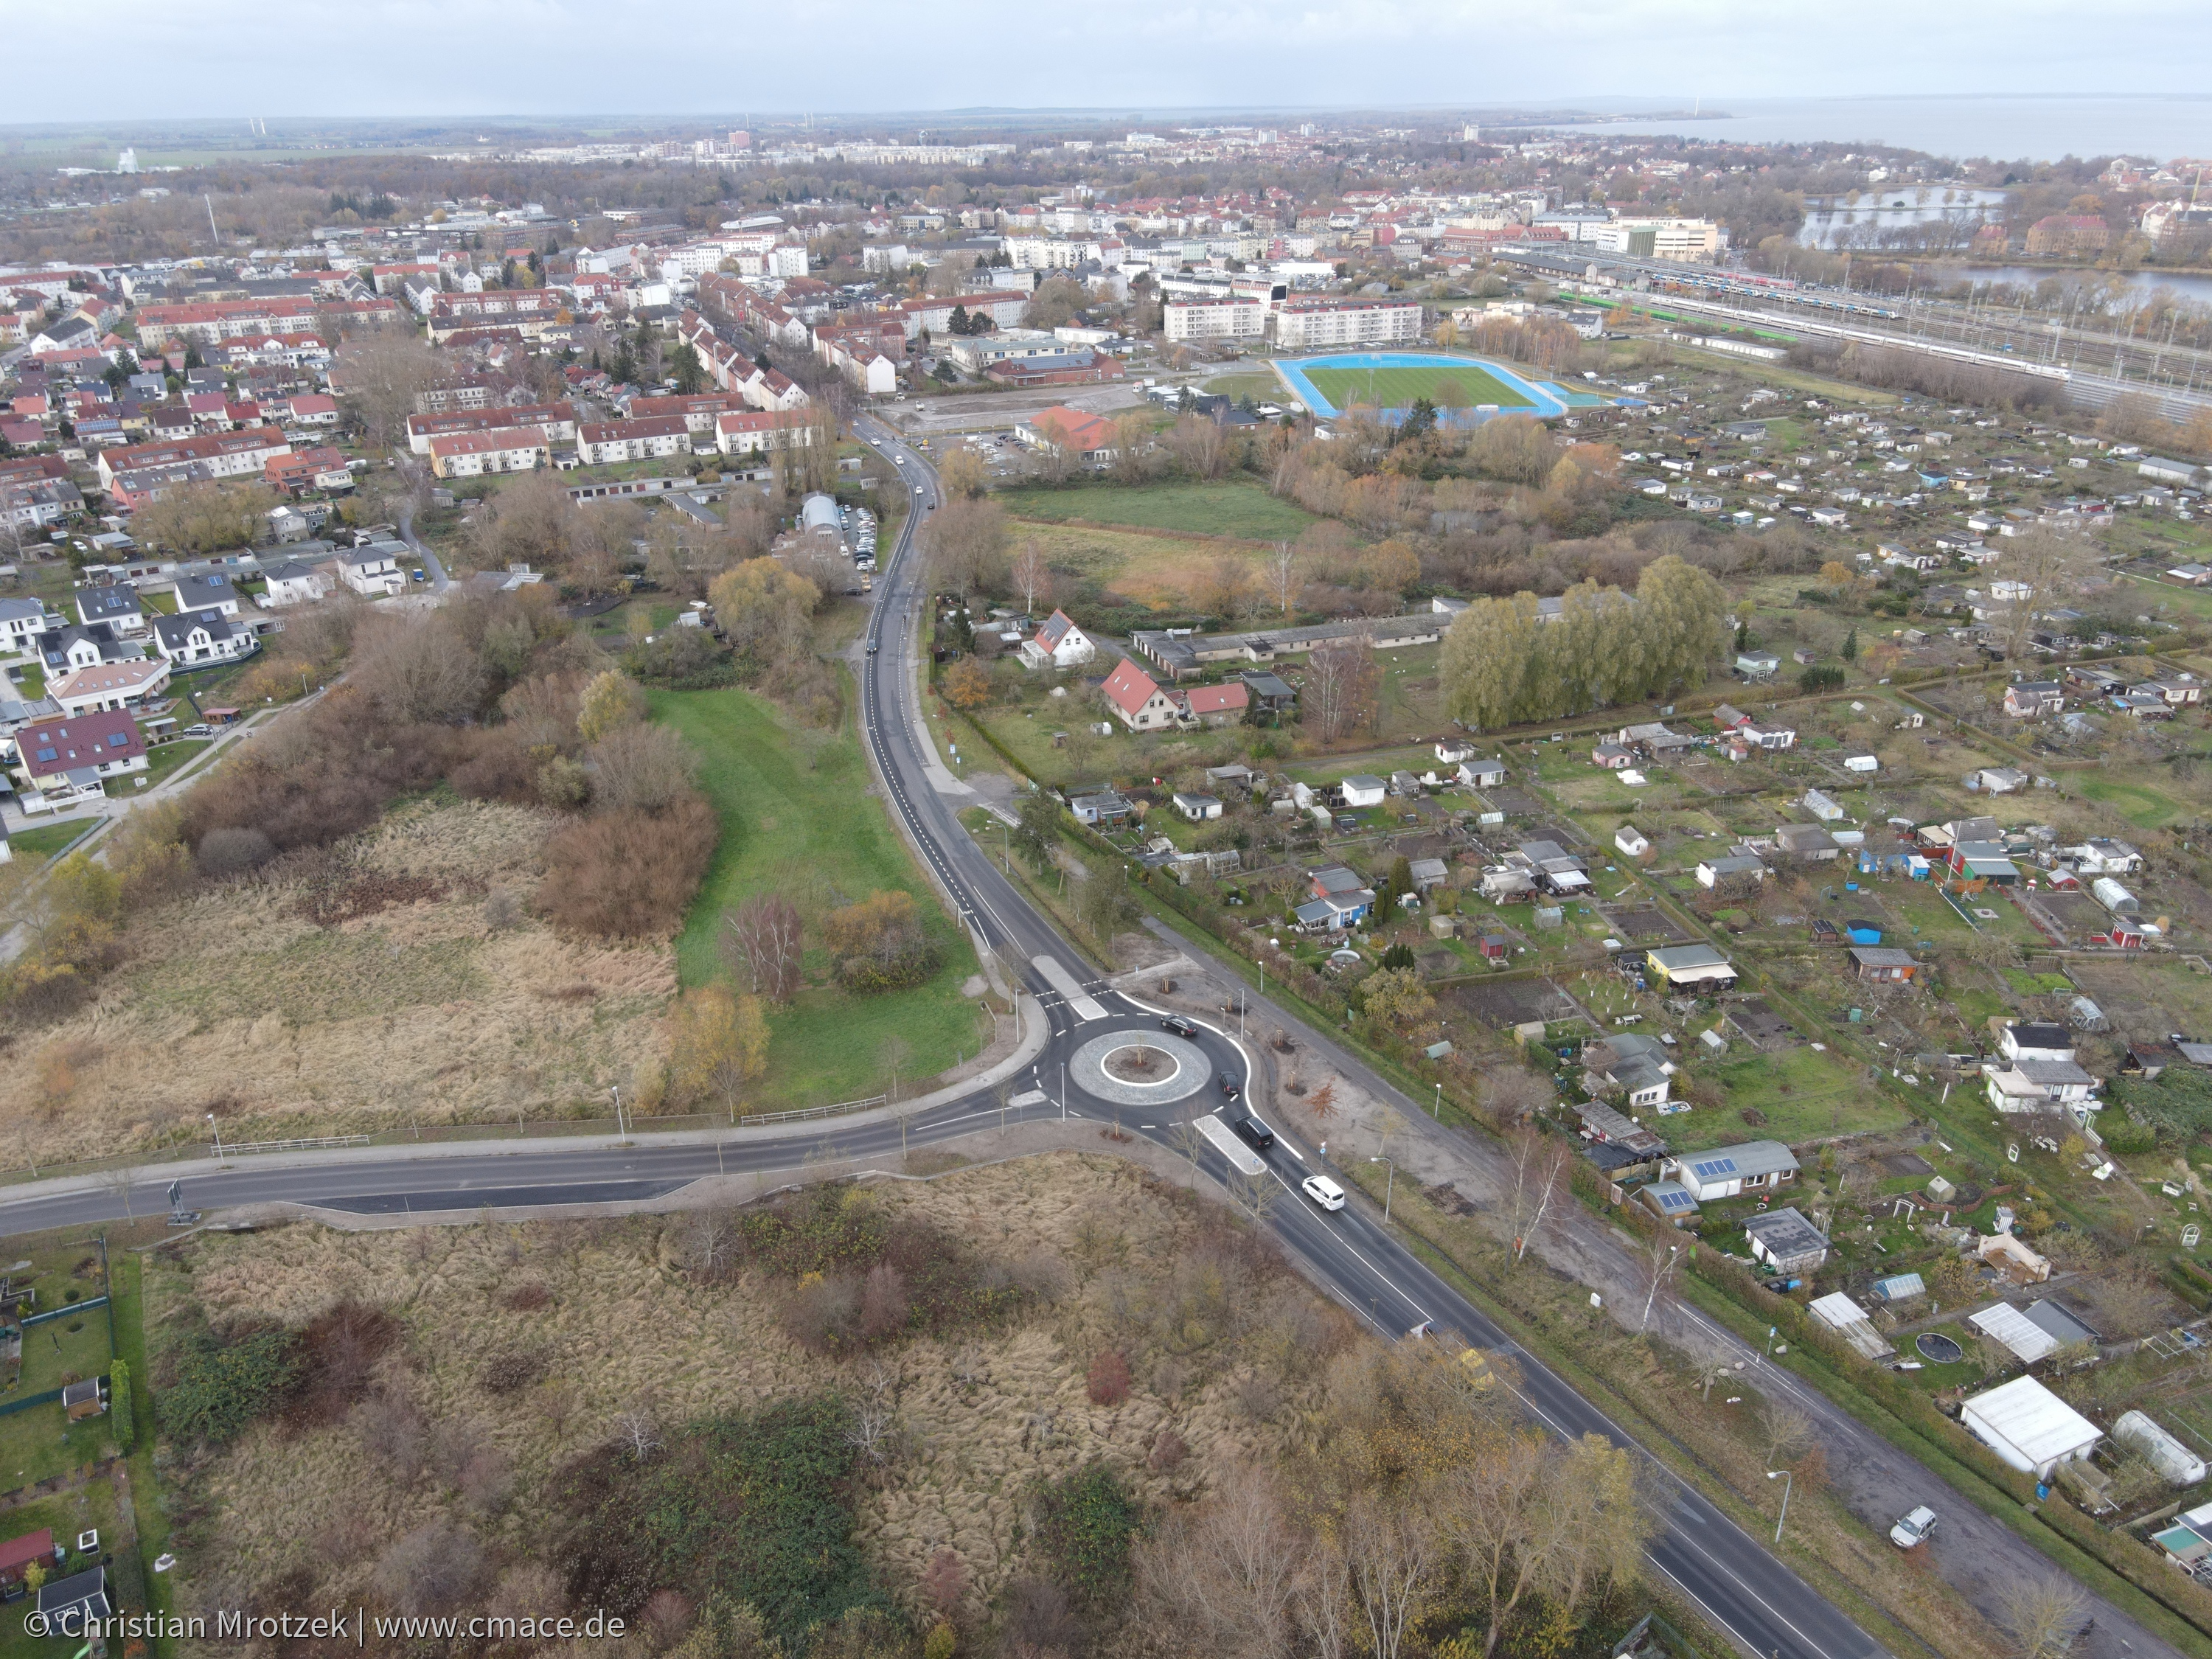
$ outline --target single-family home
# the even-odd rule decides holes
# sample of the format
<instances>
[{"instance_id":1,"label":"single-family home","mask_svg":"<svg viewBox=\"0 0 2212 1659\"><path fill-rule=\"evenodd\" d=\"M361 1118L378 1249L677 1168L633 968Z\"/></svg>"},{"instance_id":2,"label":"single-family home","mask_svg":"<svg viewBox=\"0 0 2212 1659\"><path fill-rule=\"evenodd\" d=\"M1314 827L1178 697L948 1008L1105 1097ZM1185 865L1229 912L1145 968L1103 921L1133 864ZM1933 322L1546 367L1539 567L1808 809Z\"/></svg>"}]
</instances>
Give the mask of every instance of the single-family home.
<instances>
[{"instance_id":1,"label":"single-family home","mask_svg":"<svg viewBox=\"0 0 2212 1659\"><path fill-rule=\"evenodd\" d=\"M266 609L318 600L328 594L334 586L332 578L324 571L308 564L293 560L264 567L266 591L256 598L256 604Z\"/></svg>"},{"instance_id":2,"label":"single-family home","mask_svg":"<svg viewBox=\"0 0 2212 1659\"><path fill-rule=\"evenodd\" d=\"M1310 900L1295 908L1300 927L1325 932L1349 928L1367 916L1378 896L1356 872L1343 866L1330 866L1310 872L1309 878Z\"/></svg>"},{"instance_id":3,"label":"single-family home","mask_svg":"<svg viewBox=\"0 0 2212 1659\"><path fill-rule=\"evenodd\" d=\"M1816 1270L1824 1261L1830 1244L1826 1237L1793 1206L1747 1218L1743 1225L1753 1258L1771 1267L1778 1274L1798 1275Z\"/></svg>"},{"instance_id":4,"label":"single-family home","mask_svg":"<svg viewBox=\"0 0 2212 1659\"><path fill-rule=\"evenodd\" d=\"M167 589L177 596L179 611L214 610L227 617L236 617L240 611L240 598L230 577L221 571L179 572L170 580Z\"/></svg>"},{"instance_id":5,"label":"single-family home","mask_svg":"<svg viewBox=\"0 0 2212 1659\"><path fill-rule=\"evenodd\" d=\"M1386 780L1368 775L1352 775L1341 780L1340 789L1345 805L1352 808L1365 808L1382 805L1389 793Z\"/></svg>"},{"instance_id":6,"label":"single-family home","mask_svg":"<svg viewBox=\"0 0 2212 1659\"><path fill-rule=\"evenodd\" d=\"M125 583L106 583L76 586L71 595L81 623L88 627L103 623L118 635L137 634L144 628L143 611L137 588Z\"/></svg>"},{"instance_id":7,"label":"single-family home","mask_svg":"<svg viewBox=\"0 0 2212 1659\"><path fill-rule=\"evenodd\" d=\"M1671 1159L1662 1173L1679 1182L1701 1203L1772 1190L1796 1180L1799 1162L1784 1144L1769 1139L1731 1145Z\"/></svg>"},{"instance_id":8,"label":"single-family home","mask_svg":"<svg viewBox=\"0 0 2212 1659\"><path fill-rule=\"evenodd\" d=\"M1061 611L1056 609L1031 637L1023 642L1018 654L1024 667L1034 671L1048 666L1060 670L1092 661L1097 648L1088 635Z\"/></svg>"},{"instance_id":9,"label":"single-family home","mask_svg":"<svg viewBox=\"0 0 2212 1659\"><path fill-rule=\"evenodd\" d=\"M100 779L145 769L149 764L143 735L129 712L112 711L77 716L62 714L35 720L18 729L14 738L16 758L14 769L30 788L42 790L64 783L81 790L98 791Z\"/></svg>"},{"instance_id":10,"label":"single-family home","mask_svg":"<svg viewBox=\"0 0 2212 1659\"><path fill-rule=\"evenodd\" d=\"M0 656L34 651L51 623L41 600L34 598L0 599Z\"/></svg>"},{"instance_id":11,"label":"single-family home","mask_svg":"<svg viewBox=\"0 0 2212 1659\"><path fill-rule=\"evenodd\" d=\"M1176 791L1172 797L1172 803L1176 811L1188 821L1197 822L1218 819L1223 815L1224 807L1221 799L1211 795L1194 792Z\"/></svg>"},{"instance_id":12,"label":"single-family home","mask_svg":"<svg viewBox=\"0 0 2212 1659\"><path fill-rule=\"evenodd\" d=\"M2014 718L2040 718L2062 713L2064 704L2064 690L2062 682L2050 681L2017 681L2007 687L2002 705L2004 714Z\"/></svg>"},{"instance_id":13,"label":"single-family home","mask_svg":"<svg viewBox=\"0 0 2212 1659\"><path fill-rule=\"evenodd\" d=\"M237 660L258 648L257 637L248 627L211 610L156 617L154 626L155 643L161 654L174 664L194 666Z\"/></svg>"},{"instance_id":14,"label":"single-family home","mask_svg":"<svg viewBox=\"0 0 2212 1659\"><path fill-rule=\"evenodd\" d=\"M1771 678L1779 670L1781 659L1776 653L1762 650L1747 650L1738 653L1734 661L1734 672L1748 680L1764 680Z\"/></svg>"},{"instance_id":15,"label":"single-family home","mask_svg":"<svg viewBox=\"0 0 2212 1659\"><path fill-rule=\"evenodd\" d=\"M1651 976L1668 990L1724 988L1735 983L1737 975L1728 957L1713 946L1703 943L1650 949L1647 953L1647 965Z\"/></svg>"},{"instance_id":16,"label":"single-family home","mask_svg":"<svg viewBox=\"0 0 2212 1659\"><path fill-rule=\"evenodd\" d=\"M47 696L65 714L78 715L138 708L149 697L159 696L170 684L170 664L159 656L101 663L74 670L47 684Z\"/></svg>"},{"instance_id":17,"label":"single-family home","mask_svg":"<svg viewBox=\"0 0 2212 1659\"><path fill-rule=\"evenodd\" d=\"M1100 687L1106 702L1126 726L1135 732L1170 728L1178 723L1177 704L1132 659L1124 658Z\"/></svg>"},{"instance_id":18,"label":"single-family home","mask_svg":"<svg viewBox=\"0 0 2212 1659\"><path fill-rule=\"evenodd\" d=\"M365 598L391 597L405 590L407 577L399 566L394 544L380 544L360 547L338 554L331 564L341 582Z\"/></svg>"},{"instance_id":19,"label":"single-family home","mask_svg":"<svg viewBox=\"0 0 2212 1659\"><path fill-rule=\"evenodd\" d=\"M1920 964L1910 951L1899 948L1855 946L1849 951L1856 976L1863 981L1879 982L1906 982L1913 978Z\"/></svg>"},{"instance_id":20,"label":"single-family home","mask_svg":"<svg viewBox=\"0 0 2212 1659\"><path fill-rule=\"evenodd\" d=\"M1249 688L1240 680L1217 685L1200 685L1171 694L1179 703L1186 717L1210 728L1241 723L1249 711L1251 699Z\"/></svg>"}]
</instances>

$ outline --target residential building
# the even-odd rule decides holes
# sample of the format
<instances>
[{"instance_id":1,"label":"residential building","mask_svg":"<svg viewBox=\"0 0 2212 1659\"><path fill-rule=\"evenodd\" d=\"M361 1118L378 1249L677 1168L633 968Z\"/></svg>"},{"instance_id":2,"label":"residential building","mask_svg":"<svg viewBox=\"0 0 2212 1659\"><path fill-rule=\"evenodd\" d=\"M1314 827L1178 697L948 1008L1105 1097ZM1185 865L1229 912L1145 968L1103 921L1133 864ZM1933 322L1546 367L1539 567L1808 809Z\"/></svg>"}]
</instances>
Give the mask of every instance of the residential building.
<instances>
[{"instance_id":1,"label":"residential building","mask_svg":"<svg viewBox=\"0 0 2212 1659\"><path fill-rule=\"evenodd\" d=\"M577 422L573 404L565 401L545 404L462 410L410 416L406 423L410 450L416 455L428 456L434 438L466 433L482 433L523 426L540 428L551 443L573 445L577 440ZM688 402L683 399L656 399L653 402ZM654 414L687 411L653 410ZM648 400L634 400L633 413L639 404Z\"/></svg>"},{"instance_id":2,"label":"residential building","mask_svg":"<svg viewBox=\"0 0 2212 1659\"><path fill-rule=\"evenodd\" d=\"M114 711L80 715L62 714L36 720L17 730L14 740L16 757L13 769L29 788L41 790L58 785L96 791L100 779L147 769L145 740L129 713Z\"/></svg>"},{"instance_id":3,"label":"residential building","mask_svg":"<svg viewBox=\"0 0 2212 1659\"><path fill-rule=\"evenodd\" d=\"M2005 714L2014 718L2039 718L2061 713L2064 706L2064 688L2058 681L2022 681L2007 686L2002 707Z\"/></svg>"},{"instance_id":4,"label":"residential building","mask_svg":"<svg viewBox=\"0 0 2212 1659\"><path fill-rule=\"evenodd\" d=\"M35 599L0 599L0 656L20 654L34 650L51 623L41 600Z\"/></svg>"},{"instance_id":5,"label":"residential building","mask_svg":"<svg viewBox=\"0 0 2212 1659\"><path fill-rule=\"evenodd\" d=\"M2100 215L2049 215L2031 225L2025 238L2025 250L2030 256L2050 257L2093 256L2103 252L2109 244L2111 233L2106 222Z\"/></svg>"},{"instance_id":6,"label":"residential building","mask_svg":"<svg viewBox=\"0 0 2212 1659\"><path fill-rule=\"evenodd\" d=\"M1163 308L1164 337L1172 343L1216 338L1257 338L1265 333L1269 306L1262 300L1236 297L1168 301Z\"/></svg>"},{"instance_id":7,"label":"residential building","mask_svg":"<svg viewBox=\"0 0 2212 1659\"><path fill-rule=\"evenodd\" d=\"M1240 680L1217 685L1202 685L1171 694L1178 700L1187 718L1212 728L1240 723L1249 711L1251 702L1249 689Z\"/></svg>"},{"instance_id":8,"label":"residential building","mask_svg":"<svg viewBox=\"0 0 2212 1659\"><path fill-rule=\"evenodd\" d=\"M1117 454L1115 422L1108 417L1058 404L1042 410L1015 428L1017 440L1030 448L1055 448L1065 452L1087 465L1104 465L1113 460Z\"/></svg>"},{"instance_id":9,"label":"residential building","mask_svg":"<svg viewBox=\"0 0 2212 1659\"><path fill-rule=\"evenodd\" d=\"M154 641L158 651L172 663L190 668L235 660L251 653L258 645L252 629L214 610L155 617L153 625Z\"/></svg>"},{"instance_id":10,"label":"residential building","mask_svg":"<svg viewBox=\"0 0 2212 1659\"><path fill-rule=\"evenodd\" d=\"M767 411L740 412L733 411L718 415L714 422L717 450L726 455L762 454L799 447L811 447L815 434L815 427L805 420L785 413Z\"/></svg>"},{"instance_id":11,"label":"residential building","mask_svg":"<svg viewBox=\"0 0 2212 1659\"><path fill-rule=\"evenodd\" d=\"M1621 1096L1630 1111L1655 1110L1663 1114L1668 1103L1671 1078L1677 1069L1662 1044L1654 1038L1627 1033L1612 1033L1585 1046L1583 1089L1593 1096L1608 1094Z\"/></svg>"},{"instance_id":12,"label":"residential building","mask_svg":"<svg viewBox=\"0 0 2212 1659\"><path fill-rule=\"evenodd\" d=\"M262 477L267 459L291 454L291 445L280 431L271 427L255 427L239 431L213 433L175 441L101 449L94 466L102 489L112 489L118 474L126 472L161 477L184 473L196 465L204 468L209 477Z\"/></svg>"},{"instance_id":13,"label":"residential building","mask_svg":"<svg viewBox=\"0 0 2212 1659\"><path fill-rule=\"evenodd\" d=\"M144 617L139 594L134 586L122 583L103 583L76 587L72 592L72 601L81 622L88 627L103 623L117 635L134 635L143 629Z\"/></svg>"},{"instance_id":14,"label":"residential building","mask_svg":"<svg viewBox=\"0 0 2212 1659\"><path fill-rule=\"evenodd\" d=\"M229 576L220 570L179 571L170 580L166 590L176 595L179 612L197 610L215 610L228 617L237 617L240 609L239 595Z\"/></svg>"},{"instance_id":15,"label":"residential building","mask_svg":"<svg viewBox=\"0 0 2212 1659\"><path fill-rule=\"evenodd\" d=\"M433 473L442 479L536 470L550 463L550 447L544 429L535 425L461 432L434 437L429 443Z\"/></svg>"},{"instance_id":16,"label":"residential building","mask_svg":"<svg viewBox=\"0 0 2212 1659\"><path fill-rule=\"evenodd\" d=\"M318 600L328 594L335 585L331 577L321 569L295 560L263 568L267 589L255 602L264 609Z\"/></svg>"},{"instance_id":17,"label":"residential building","mask_svg":"<svg viewBox=\"0 0 2212 1659\"><path fill-rule=\"evenodd\" d=\"M1022 643L1018 654L1024 667L1032 671L1048 666L1056 669L1073 667L1094 659L1097 648L1091 638L1062 611L1056 609L1031 637Z\"/></svg>"},{"instance_id":18,"label":"residential building","mask_svg":"<svg viewBox=\"0 0 2212 1659\"><path fill-rule=\"evenodd\" d=\"M337 449L325 446L316 446L284 457L270 457L264 464L264 477L272 487L295 496L310 489L328 491L350 489L356 482L347 459Z\"/></svg>"},{"instance_id":19,"label":"residential building","mask_svg":"<svg viewBox=\"0 0 2212 1659\"><path fill-rule=\"evenodd\" d=\"M134 708L168 688L171 665L164 659L155 657L97 665L74 670L49 684L46 696L67 714L78 715Z\"/></svg>"},{"instance_id":20,"label":"residential building","mask_svg":"<svg viewBox=\"0 0 2212 1659\"><path fill-rule=\"evenodd\" d=\"M1425 313L1419 301L1383 299L1333 299L1296 297L1286 300L1273 316L1277 348L1290 350L1345 344L1416 343L1423 337Z\"/></svg>"},{"instance_id":21,"label":"residential building","mask_svg":"<svg viewBox=\"0 0 2212 1659\"><path fill-rule=\"evenodd\" d=\"M407 584L406 574L399 568L397 554L386 546L370 545L339 554L330 564L345 586L367 598L388 597L404 591Z\"/></svg>"},{"instance_id":22,"label":"residential building","mask_svg":"<svg viewBox=\"0 0 2212 1659\"><path fill-rule=\"evenodd\" d=\"M601 423L583 423L579 427L578 455L586 465L602 465L678 455L689 456L692 448L691 429L684 415L671 415Z\"/></svg>"},{"instance_id":23,"label":"residential building","mask_svg":"<svg viewBox=\"0 0 2212 1659\"><path fill-rule=\"evenodd\" d=\"M1127 728L1135 731L1166 729L1178 724L1178 711L1172 699L1132 659L1123 659L1100 688L1106 702Z\"/></svg>"}]
</instances>

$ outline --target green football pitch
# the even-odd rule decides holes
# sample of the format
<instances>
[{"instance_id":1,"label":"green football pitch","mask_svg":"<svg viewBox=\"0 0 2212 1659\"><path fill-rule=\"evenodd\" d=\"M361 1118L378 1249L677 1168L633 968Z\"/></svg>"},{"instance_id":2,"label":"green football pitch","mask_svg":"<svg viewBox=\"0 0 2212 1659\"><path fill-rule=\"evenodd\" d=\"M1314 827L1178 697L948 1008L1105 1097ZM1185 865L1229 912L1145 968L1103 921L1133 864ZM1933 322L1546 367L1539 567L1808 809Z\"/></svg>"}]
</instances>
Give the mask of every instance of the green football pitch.
<instances>
[{"instance_id":1,"label":"green football pitch","mask_svg":"<svg viewBox=\"0 0 2212 1659\"><path fill-rule=\"evenodd\" d=\"M1375 368L1322 368L1305 371L1314 388L1340 410L1361 404L1380 408L1409 408L1417 399L1426 398L1441 407L1474 407L1491 404L1504 409L1534 407L1531 400L1479 366L1469 363ZM1438 386L1447 381L1456 382L1460 395L1443 398L1436 395Z\"/></svg>"}]
</instances>

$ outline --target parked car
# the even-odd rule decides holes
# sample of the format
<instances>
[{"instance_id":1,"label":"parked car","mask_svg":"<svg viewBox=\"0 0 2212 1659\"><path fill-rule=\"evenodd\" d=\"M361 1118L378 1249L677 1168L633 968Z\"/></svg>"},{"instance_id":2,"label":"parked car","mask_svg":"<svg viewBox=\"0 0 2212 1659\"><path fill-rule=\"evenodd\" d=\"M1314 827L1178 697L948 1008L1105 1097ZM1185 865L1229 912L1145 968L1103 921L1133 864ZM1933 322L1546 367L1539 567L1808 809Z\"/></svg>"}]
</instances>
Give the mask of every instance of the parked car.
<instances>
[{"instance_id":1,"label":"parked car","mask_svg":"<svg viewBox=\"0 0 2212 1659\"><path fill-rule=\"evenodd\" d=\"M1199 1029L1194 1023L1182 1017L1172 1015L1161 1019L1161 1028L1181 1037L1194 1039L1199 1036Z\"/></svg>"},{"instance_id":2,"label":"parked car","mask_svg":"<svg viewBox=\"0 0 2212 1659\"><path fill-rule=\"evenodd\" d=\"M1346 1202L1346 1194L1339 1185L1326 1176L1316 1175L1309 1176L1301 1183L1302 1190L1324 1211L1334 1212L1344 1209Z\"/></svg>"},{"instance_id":3,"label":"parked car","mask_svg":"<svg viewBox=\"0 0 2212 1659\"><path fill-rule=\"evenodd\" d=\"M1223 1095L1230 1100L1238 1099L1241 1093L1241 1085L1235 1074L1224 1071L1218 1077L1218 1085Z\"/></svg>"},{"instance_id":4,"label":"parked car","mask_svg":"<svg viewBox=\"0 0 2212 1659\"><path fill-rule=\"evenodd\" d=\"M1938 1519L1932 1508L1923 1505L1917 1507L1894 1524L1889 1535L1893 1543L1902 1548L1910 1549L1917 1547L1930 1535L1938 1524Z\"/></svg>"},{"instance_id":5,"label":"parked car","mask_svg":"<svg viewBox=\"0 0 2212 1659\"><path fill-rule=\"evenodd\" d=\"M214 727L202 722L183 729L179 735L185 738L209 738L215 735Z\"/></svg>"},{"instance_id":6,"label":"parked car","mask_svg":"<svg viewBox=\"0 0 2212 1659\"><path fill-rule=\"evenodd\" d=\"M1237 1134L1259 1152L1267 1152L1274 1143L1275 1137L1272 1129L1259 1119L1248 1114L1237 1118L1232 1126Z\"/></svg>"}]
</instances>

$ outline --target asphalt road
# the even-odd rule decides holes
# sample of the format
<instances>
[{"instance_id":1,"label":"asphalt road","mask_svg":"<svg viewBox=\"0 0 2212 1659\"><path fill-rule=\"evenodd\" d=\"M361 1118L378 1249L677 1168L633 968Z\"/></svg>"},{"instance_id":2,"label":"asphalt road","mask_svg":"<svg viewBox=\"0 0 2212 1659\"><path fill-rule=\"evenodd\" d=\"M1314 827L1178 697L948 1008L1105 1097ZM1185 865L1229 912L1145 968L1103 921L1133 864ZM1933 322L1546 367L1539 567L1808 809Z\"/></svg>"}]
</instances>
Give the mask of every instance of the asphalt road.
<instances>
[{"instance_id":1,"label":"asphalt road","mask_svg":"<svg viewBox=\"0 0 2212 1659\"><path fill-rule=\"evenodd\" d=\"M1084 1050L1095 1055L1118 1035L1158 1031L1159 1013L1106 986L964 832L933 780L938 767L915 689L923 585L913 538L939 501L934 475L881 423L863 421L863 431L908 478L913 510L888 561L867 632L861 684L865 728L893 808L936 880L1012 976L1034 991L1051 1028L1016 1114L1107 1118L1182 1153L1177 1123L1229 1107L1218 1078L1249 1079L1250 1060L1232 1034L1202 1024L1193 1040L1206 1068L1184 1096L1152 1106L1110 1105L1078 1081ZM202 1210L283 1200L368 1215L458 1211L662 1196L704 1175L796 1170L830 1140L840 1159L894 1155L901 1146L952 1139L999 1121L998 1102L981 1091L897 1121L810 1123L785 1136L734 1138L715 1144L546 1146L257 1158L187 1177L179 1201ZM1532 1413L1555 1431L1631 1443L1602 1413L1504 1334L1391 1237L1362 1200L1326 1213L1298 1191L1306 1159L1289 1140L1279 1139L1264 1158L1267 1224L1313 1279L1384 1337L1449 1336L1512 1356L1522 1374L1521 1392ZM1650 1487L1665 1526L1649 1549L1650 1562L1753 1659L1858 1659L1882 1651L1863 1631L1711 1504L1655 1462ZM0 1231L87 1224L167 1208L166 1171L0 1201ZM1228 1182L1229 1162L1210 1145L1195 1154L1201 1170Z\"/></svg>"}]
</instances>

